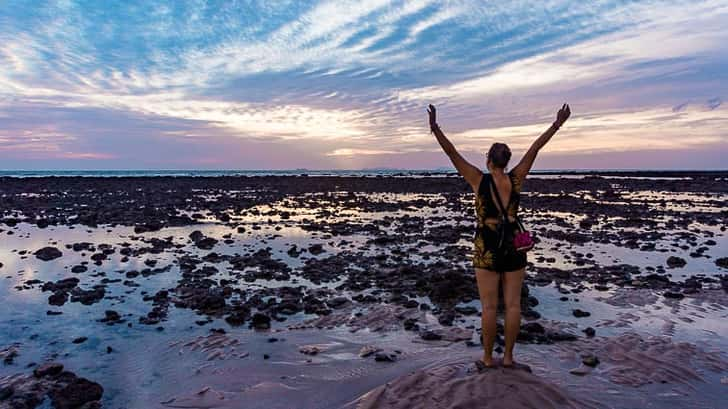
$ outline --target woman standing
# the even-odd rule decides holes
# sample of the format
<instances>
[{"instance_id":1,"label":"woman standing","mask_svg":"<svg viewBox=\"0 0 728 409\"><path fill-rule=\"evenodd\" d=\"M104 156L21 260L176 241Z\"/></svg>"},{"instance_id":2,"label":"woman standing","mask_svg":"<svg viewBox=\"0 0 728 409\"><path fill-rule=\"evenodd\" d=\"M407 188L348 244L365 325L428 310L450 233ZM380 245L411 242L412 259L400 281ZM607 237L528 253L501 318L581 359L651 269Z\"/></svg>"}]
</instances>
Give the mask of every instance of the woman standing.
<instances>
[{"instance_id":1,"label":"woman standing","mask_svg":"<svg viewBox=\"0 0 728 409\"><path fill-rule=\"evenodd\" d=\"M437 125L435 106L429 105L428 111L431 130L459 173L469 183L475 194L475 206L477 221L477 230L474 241L473 262L482 309L482 336L484 351L482 359L476 362L480 370L494 367L492 354L496 331L496 314L499 282L502 277L505 309L505 348L502 366L509 368L514 367L513 348L520 329L521 307L520 299L527 261L526 253L516 248L513 241L516 234L520 231L517 216L521 188L539 152L570 116L570 107L565 103L557 114L556 120L532 145L518 164L511 171L505 172L512 153L505 143L493 143L486 156L486 165L489 172L485 174L462 157Z\"/></svg>"}]
</instances>

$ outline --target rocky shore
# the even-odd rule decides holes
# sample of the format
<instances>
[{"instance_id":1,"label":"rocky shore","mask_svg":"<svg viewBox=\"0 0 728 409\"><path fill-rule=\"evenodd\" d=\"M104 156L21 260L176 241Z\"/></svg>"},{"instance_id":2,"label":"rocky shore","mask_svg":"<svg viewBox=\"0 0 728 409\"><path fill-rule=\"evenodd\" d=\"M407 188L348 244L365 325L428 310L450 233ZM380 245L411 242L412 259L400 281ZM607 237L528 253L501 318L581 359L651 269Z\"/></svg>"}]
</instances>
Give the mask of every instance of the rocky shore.
<instances>
[{"instance_id":1,"label":"rocky shore","mask_svg":"<svg viewBox=\"0 0 728 409\"><path fill-rule=\"evenodd\" d=\"M479 344L479 302L469 258L473 224L473 196L461 178L428 174L424 177L308 177L304 176L96 178L87 177L0 178L0 236L4 242L0 256L0 274L16 293L42 294L47 319L62 320L70 305L79 305L93 312L93 320L85 324L103 332L105 327L148 327L164 332L173 311L186 309L197 314L192 326L222 325L230 331L304 331L346 328L353 332L395 330L421 342L463 343L477 351ZM728 308L728 259L723 252L728 214L728 174L690 173L658 178L590 175L578 178L531 178L525 183L522 204L523 220L537 235L537 249L530 255L527 280L522 292L523 325L518 339L521 344L549 345L588 341L601 335L593 320L581 325L594 311L580 304L580 297L595 297L612 306L679 305L688 299ZM103 393L101 386L64 370L60 364L43 364L33 376L19 372L1 379L0 403L36 407L48 395L54 408L96 407ZM558 293L558 302L568 306L570 325L559 324L565 317L547 313L537 293L541 287ZM430 382L431 373L427 372L399 381L405 390L410 383ZM54 271L28 276L18 269L27 264ZM580 402L554 391L554 402ZM381 361L397 360L397 352L384 352ZM385 400L386 392L376 392L367 402ZM45 237L31 246L21 246L33 237ZM124 305L147 306L144 314ZM37 374L50 365L52 376ZM647 262L637 262L633 254L643 255ZM502 345L502 325L497 342Z\"/></svg>"}]
</instances>

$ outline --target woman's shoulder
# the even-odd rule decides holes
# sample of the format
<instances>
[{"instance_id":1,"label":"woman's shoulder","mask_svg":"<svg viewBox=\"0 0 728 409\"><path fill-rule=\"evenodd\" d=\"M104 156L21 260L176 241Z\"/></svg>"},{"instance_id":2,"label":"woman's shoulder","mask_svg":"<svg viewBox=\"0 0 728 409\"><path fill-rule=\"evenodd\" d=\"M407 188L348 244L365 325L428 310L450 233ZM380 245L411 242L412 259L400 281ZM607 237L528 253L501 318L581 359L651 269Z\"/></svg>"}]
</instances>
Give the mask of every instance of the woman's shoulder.
<instances>
[{"instance_id":1,"label":"woman's shoulder","mask_svg":"<svg viewBox=\"0 0 728 409\"><path fill-rule=\"evenodd\" d=\"M522 175L518 172L515 172L512 168L508 173L510 179L511 179L514 190L516 192L520 193L522 184L525 179L526 175Z\"/></svg>"}]
</instances>

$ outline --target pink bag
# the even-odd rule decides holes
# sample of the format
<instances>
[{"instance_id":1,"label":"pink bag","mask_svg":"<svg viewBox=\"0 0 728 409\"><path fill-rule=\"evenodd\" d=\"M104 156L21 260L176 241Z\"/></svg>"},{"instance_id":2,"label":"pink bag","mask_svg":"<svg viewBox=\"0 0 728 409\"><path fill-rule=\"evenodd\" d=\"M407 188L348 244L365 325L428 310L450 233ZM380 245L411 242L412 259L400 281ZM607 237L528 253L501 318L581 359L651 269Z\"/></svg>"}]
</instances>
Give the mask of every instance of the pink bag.
<instances>
[{"instance_id":1,"label":"pink bag","mask_svg":"<svg viewBox=\"0 0 728 409\"><path fill-rule=\"evenodd\" d=\"M521 223L518 219L518 224L521 231L516 234L514 238L514 246L517 251L526 252L530 250L534 247L535 243L532 236L530 232L525 230Z\"/></svg>"}]
</instances>

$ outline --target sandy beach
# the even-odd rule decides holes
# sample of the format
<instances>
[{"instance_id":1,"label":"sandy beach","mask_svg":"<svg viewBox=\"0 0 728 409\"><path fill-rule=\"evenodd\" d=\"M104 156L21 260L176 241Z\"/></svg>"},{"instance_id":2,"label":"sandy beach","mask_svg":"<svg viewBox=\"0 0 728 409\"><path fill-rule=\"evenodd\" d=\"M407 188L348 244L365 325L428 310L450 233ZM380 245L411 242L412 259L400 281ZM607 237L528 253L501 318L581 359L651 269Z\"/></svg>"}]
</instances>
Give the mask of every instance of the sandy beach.
<instances>
[{"instance_id":1,"label":"sandy beach","mask_svg":"<svg viewBox=\"0 0 728 409\"><path fill-rule=\"evenodd\" d=\"M499 369L478 373L472 363L480 357L480 305L470 260L474 224L472 192L462 179L446 174L355 176L85 177L0 177L0 359L0 408L429 408L718 408L728 406L728 237L728 172L606 172L533 175L524 186L522 216L539 241L529 256L516 358L532 371Z\"/></svg>"}]
</instances>

